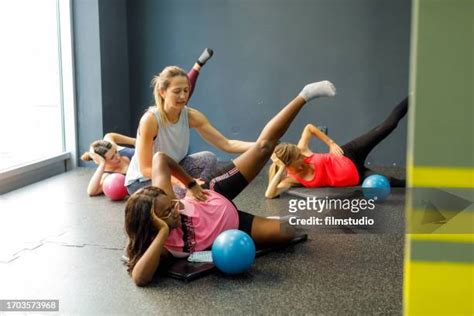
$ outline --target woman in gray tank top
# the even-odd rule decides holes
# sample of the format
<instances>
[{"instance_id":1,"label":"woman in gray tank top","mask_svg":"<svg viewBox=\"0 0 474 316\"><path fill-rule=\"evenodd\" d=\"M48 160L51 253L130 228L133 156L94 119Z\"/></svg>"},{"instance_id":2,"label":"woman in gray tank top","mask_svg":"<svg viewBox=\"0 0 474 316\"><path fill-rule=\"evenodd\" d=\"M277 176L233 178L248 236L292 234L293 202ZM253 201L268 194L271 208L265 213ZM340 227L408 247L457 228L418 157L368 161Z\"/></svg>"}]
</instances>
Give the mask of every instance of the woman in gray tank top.
<instances>
[{"instance_id":1,"label":"woman in gray tank top","mask_svg":"<svg viewBox=\"0 0 474 316\"><path fill-rule=\"evenodd\" d=\"M164 152L176 161L193 177L209 181L215 173L216 160L207 165L204 171L196 166L196 161L202 160L210 152L203 152L187 156L188 151L190 128L195 128L202 138L219 149L231 153L242 153L249 149L254 143L228 139L212 126L205 115L197 110L186 106L190 93L190 87L185 71L176 66L168 66L158 75L154 77L152 82L155 104L142 116L137 133L136 153L132 160L128 171L125 183L130 194L145 186L151 185L152 157L158 152ZM175 180L174 184L179 183Z\"/></svg>"}]
</instances>

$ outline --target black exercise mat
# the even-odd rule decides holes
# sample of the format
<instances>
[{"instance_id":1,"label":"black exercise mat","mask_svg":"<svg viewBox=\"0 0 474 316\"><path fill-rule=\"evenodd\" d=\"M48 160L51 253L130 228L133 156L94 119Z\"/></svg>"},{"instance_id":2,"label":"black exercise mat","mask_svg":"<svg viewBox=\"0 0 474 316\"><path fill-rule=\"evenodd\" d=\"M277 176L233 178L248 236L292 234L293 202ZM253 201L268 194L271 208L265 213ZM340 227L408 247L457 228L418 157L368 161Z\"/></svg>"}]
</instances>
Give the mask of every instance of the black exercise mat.
<instances>
[{"instance_id":1,"label":"black exercise mat","mask_svg":"<svg viewBox=\"0 0 474 316\"><path fill-rule=\"evenodd\" d=\"M173 262L167 266L166 275L170 276L170 277L188 282L196 279L214 271L216 268L213 263L199 263L189 262L186 257L185 259L173 259ZM287 244L267 248L257 249L256 253L256 257L259 257L273 251L275 251L307 240L307 234L301 234L303 235L298 235L294 238Z\"/></svg>"},{"instance_id":2,"label":"black exercise mat","mask_svg":"<svg viewBox=\"0 0 474 316\"><path fill-rule=\"evenodd\" d=\"M213 263L202 263L190 262L185 258L169 258L161 262L158 271L159 275L164 275L187 282L191 281L204 276L214 271L216 268ZM256 257L259 257L273 251L279 250L287 247L307 240L307 234L301 234L296 236L289 242L285 244L273 247L257 249L256 253ZM126 262L128 259L124 256L122 256L122 261Z\"/></svg>"}]
</instances>

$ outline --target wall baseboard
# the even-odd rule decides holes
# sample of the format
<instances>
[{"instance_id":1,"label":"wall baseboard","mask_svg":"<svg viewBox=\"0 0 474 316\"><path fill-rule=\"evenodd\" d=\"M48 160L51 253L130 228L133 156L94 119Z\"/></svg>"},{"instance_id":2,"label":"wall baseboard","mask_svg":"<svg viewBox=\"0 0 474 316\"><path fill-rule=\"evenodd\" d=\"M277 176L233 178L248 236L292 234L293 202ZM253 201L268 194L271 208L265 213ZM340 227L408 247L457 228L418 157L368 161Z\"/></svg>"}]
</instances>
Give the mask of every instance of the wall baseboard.
<instances>
[{"instance_id":1,"label":"wall baseboard","mask_svg":"<svg viewBox=\"0 0 474 316\"><path fill-rule=\"evenodd\" d=\"M70 153L64 153L59 155L45 159L33 162L33 163L10 169L0 172L0 195L14 190L59 174L68 171L67 162L71 157Z\"/></svg>"}]
</instances>

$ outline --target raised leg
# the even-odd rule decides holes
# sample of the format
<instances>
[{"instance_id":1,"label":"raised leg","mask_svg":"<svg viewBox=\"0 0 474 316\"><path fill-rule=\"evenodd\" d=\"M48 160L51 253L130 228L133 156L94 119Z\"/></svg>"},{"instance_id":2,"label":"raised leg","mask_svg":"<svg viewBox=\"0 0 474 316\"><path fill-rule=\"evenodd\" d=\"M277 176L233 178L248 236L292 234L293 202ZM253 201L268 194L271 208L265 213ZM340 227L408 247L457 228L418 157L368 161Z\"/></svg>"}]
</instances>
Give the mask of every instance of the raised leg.
<instances>
[{"instance_id":1,"label":"raised leg","mask_svg":"<svg viewBox=\"0 0 474 316\"><path fill-rule=\"evenodd\" d=\"M306 85L297 97L296 97L269 121L263 129L254 145L249 149L233 161L234 168L222 175L211 180L210 184L210 188L215 190L231 199L238 195L258 174L266 164L279 140L287 130L294 119L305 103L312 99L319 97L335 95L335 87L328 81L322 81Z\"/></svg>"},{"instance_id":2,"label":"raised leg","mask_svg":"<svg viewBox=\"0 0 474 316\"><path fill-rule=\"evenodd\" d=\"M190 87L189 99L192 95L193 94L197 79L199 75L201 69L205 64L212 56L213 54L213 50L208 48L206 48L199 57L197 61L193 66L193 68L187 73L189 81Z\"/></svg>"},{"instance_id":3,"label":"raised leg","mask_svg":"<svg viewBox=\"0 0 474 316\"><path fill-rule=\"evenodd\" d=\"M256 142L257 143L233 161L236 167L248 182L252 181L265 165L272 153L279 139L286 131L298 113L307 101L298 95L272 119L267 124L262 131Z\"/></svg>"},{"instance_id":4,"label":"raised leg","mask_svg":"<svg viewBox=\"0 0 474 316\"><path fill-rule=\"evenodd\" d=\"M199 70L197 67L193 67L187 74L189 82L189 99L190 99L194 91L195 86L199 75Z\"/></svg>"},{"instance_id":5,"label":"raised leg","mask_svg":"<svg viewBox=\"0 0 474 316\"><path fill-rule=\"evenodd\" d=\"M368 132L342 146L341 146L346 156L350 158L355 164L360 172L364 169L365 160L374 147L389 135L397 127L400 120L406 115L408 108L408 98L406 98L397 105L386 119L380 124Z\"/></svg>"},{"instance_id":6,"label":"raised leg","mask_svg":"<svg viewBox=\"0 0 474 316\"><path fill-rule=\"evenodd\" d=\"M297 97L288 104L275 116L268 122L260 134L255 145L236 159L234 163L242 175L246 178L248 182L252 181L265 165L272 153L278 141L284 134L305 103L315 98L333 96L337 93L333 84L327 80L306 85Z\"/></svg>"}]
</instances>

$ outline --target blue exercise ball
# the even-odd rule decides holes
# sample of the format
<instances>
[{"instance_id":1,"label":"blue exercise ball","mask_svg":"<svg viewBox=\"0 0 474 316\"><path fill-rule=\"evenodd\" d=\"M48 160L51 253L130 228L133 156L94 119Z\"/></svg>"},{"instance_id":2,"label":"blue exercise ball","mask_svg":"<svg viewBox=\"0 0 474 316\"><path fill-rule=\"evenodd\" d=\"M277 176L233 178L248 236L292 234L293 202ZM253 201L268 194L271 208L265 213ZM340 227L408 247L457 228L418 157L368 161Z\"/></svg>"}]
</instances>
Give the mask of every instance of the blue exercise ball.
<instances>
[{"instance_id":1,"label":"blue exercise ball","mask_svg":"<svg viewBox=\"0 0 474 316\"><path fill-rule=\"evenodd\" d=\"M253 239L246 233L242 231L233 229L222 232L215 240L212 246L212 254L213 262L219 270L227 274L238 274L247 271L254 262L256 251L255 245Z\"/></svg>"},{"instance_id":2,"label":"blue exercise ball","mask_svg":"<svg viewBox=\"0 0 474 316\"><path fill-rule=\"evenodd\" d=\"M381 202L385 200L389 195L391 190L389 181L385 176L376 174L368 177L364 180L362 186L364 195L366 199L372 199L377 202Z\"/></svg>"}]
</instances>

